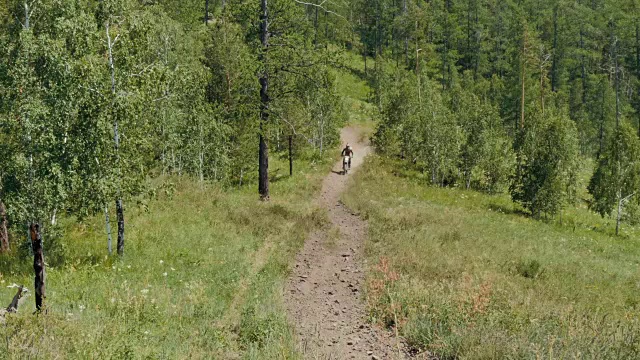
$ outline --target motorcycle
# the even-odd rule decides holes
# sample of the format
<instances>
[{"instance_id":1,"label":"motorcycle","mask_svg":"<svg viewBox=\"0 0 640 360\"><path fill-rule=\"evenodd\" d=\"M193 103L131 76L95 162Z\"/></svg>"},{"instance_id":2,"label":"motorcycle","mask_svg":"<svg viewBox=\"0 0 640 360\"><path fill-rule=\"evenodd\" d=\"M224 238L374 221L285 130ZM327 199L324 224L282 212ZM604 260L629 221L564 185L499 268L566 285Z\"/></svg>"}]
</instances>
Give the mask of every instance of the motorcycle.
<instances>
[{"instance_id":1,"label":"motorcycle","mask_svg":"<svg viewBox=\"0 0 640 360\"><path fill-rule=\"evenodd\" d=\"M350 163L350 157L348 156L344 156L343 159L343 175L347 175L350 168L349 161Z\"/></svg>"}]
</instances>

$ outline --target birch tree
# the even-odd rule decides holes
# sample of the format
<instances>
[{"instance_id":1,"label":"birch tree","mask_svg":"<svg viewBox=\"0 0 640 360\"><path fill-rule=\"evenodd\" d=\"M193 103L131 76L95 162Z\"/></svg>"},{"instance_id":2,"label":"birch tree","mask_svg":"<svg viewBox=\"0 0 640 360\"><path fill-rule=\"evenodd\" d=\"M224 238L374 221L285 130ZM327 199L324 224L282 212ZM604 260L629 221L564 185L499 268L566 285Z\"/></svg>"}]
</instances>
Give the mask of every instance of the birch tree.
<instances>
[{"instance_id":1,"label":"birch tree","mask_svg":"<svg viewBox=\"0 0 640 360\"><path fill-rule=\"evenodd\" d=\"M620 226L626 204L634 198L640 190L640 141L631 126L626 123L622 123L609 139L606 149L598 163L597 168L590 181L588 188L589 192L594 198L589 207L603 216L609 216L615 211L616 227L616 236L620 231Z\"/></svg>"}]
</instances>

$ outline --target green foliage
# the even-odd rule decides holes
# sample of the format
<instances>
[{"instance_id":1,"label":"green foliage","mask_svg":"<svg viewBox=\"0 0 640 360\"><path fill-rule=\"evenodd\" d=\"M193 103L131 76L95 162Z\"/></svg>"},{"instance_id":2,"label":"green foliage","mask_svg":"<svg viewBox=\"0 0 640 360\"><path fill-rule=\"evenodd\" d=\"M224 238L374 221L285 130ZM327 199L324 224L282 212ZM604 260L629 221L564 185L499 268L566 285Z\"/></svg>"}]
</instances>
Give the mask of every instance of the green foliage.
<instances>
[{"instance_id":1,"label":"green foliage","mask_svg":"<svg viewBox=\"0 0 640 360\"><path fill-rule=\"evenodd\" d=\"M517 167L514 181L511 187L511 193L513 200L519 203L533 215L537 217L543 214L554 215L558 213L566 203L575 200L579 150L576 132L574 124L565 115L548 112L544 114L538 114L528 119L519 141L517 153Z\"/></svg>"},{"instance_id":2,"label":"green foliage","mask_svg":"<svg viewBox=\"0 0 640 360\"><path fill-rule=\"evenodd\" d=\"M463 90L460 85L456 85L450 95L451 107L456 115L463 138L463 143L461 147L460 164L466 188L474 187L492 192L496 192L500 190L506 185L512 172L515 159L511 143L502 125L502 121L496 107L486 100L481 100L473 91L480 93L471 80L467 79L462 86L467 88Z\"/></svg>"},{"instance_id":3,"label":"green foliage","mask_svg":"<svg viewBox=\"0 0 640 360\"><path fill-rule=\"evenodd\" d=\"M640 189L640 141L628 124L622 123L608 140L607 146L590 181L588 189L594 200L589 206L603 217L611 214L616 208L620 213L624 206Z\"/></svg>"},{"instance_id":4,"label":"green foliage","mask_svg":"<svg viewBox=\"0 0 640 360\"><path fill-rule=\"evenodd\" d=\"M516 264L515 269L518 274L526 278L535 279L541 274L543 270L542 266L538 260L531 260L521 261Z\"/></svg>"}]
</instances>

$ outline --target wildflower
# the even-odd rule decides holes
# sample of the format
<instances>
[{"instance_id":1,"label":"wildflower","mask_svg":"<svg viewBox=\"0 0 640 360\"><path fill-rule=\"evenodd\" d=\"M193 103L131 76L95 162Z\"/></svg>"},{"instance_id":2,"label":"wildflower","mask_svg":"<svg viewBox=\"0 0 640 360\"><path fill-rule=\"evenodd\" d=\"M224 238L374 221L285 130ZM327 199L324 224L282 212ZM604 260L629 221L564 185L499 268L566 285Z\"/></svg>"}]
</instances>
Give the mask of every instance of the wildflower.
<instances>
[{"instance_id":1,"label":"wildflower","mask_svg":"<svg viewBox=\"0 0 640 360\"><path fill-rule=\"evenodd\" d=\"M129 265L126 266L128 267L126 268L131 269L131 266Z\"/></svg>"},{"instance_id":2,"label":"wildflower","mask_svg":"<svg viewBox=\"0 0 640 360\"><path fill-rule=\"evenodd\" d=\"M162 264L165 262L162 260L160 260L159 263Z\"/></svg>"},{"instance_id":3,"label":"wildflower","mask_svg":"<svg viewBox=\"0 0 640 360\"><path fill-rule=\"evenodd\" d=\"M171 270L173 271L177 270L175 268L171 267Z\"/></svg>"},{"instance_id":4,"label":"wildflower","mask_svg":"<svg viewBox=\"0 0 640 360\"><path fill-rule=\"evenodd\" d=\"M141 292L143 294L147 294L149 291L149 289L142 289Z\"/></svg>"},{"instance_id":5,"label":"wildflower","mask_svg":"<svg viewBox=\"0 0 640 360\"><path fill-rule=\"evenodd\" d=\"M168 273L166 272L164 272L163 275L165 277L167 277Z\"/></svg>"},{"instance_id":6,"label":"wildflower","mask_svg":"<svg viewBox=\"0 0 640 360\"><path fill-rule=\"evenodd\" d=\"M81 305L78 306L78 307L81 313L86 307L85 306L81 304Z\"/></svg>"},{"instance_id":7,"label":"wildflower","mask_svg":"<svg viewBox=\"0 0 640 360\"><path fill-rule=\"evenodd\" d=\"M148 329L147 331L144 332L145 335L148 335L149 333Z\"/></svg>"},{"instance_id":8,"label":"wildflower","mask_svg":"<svg viewBox=\"0 0 640 360\"><path fill-rule=\"evenodd\" d=\"M116 301L116 299L115 298L111 298L111 303L115 303Z\"/></svg>"}]
</instances>

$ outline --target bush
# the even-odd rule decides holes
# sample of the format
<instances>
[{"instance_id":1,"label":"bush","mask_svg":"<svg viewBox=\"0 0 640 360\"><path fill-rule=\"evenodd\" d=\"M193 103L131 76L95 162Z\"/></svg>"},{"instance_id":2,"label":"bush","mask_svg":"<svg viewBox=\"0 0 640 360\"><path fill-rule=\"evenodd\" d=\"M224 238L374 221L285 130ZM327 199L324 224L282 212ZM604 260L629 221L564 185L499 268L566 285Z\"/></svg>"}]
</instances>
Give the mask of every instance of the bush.
<instances>
[{"instance_id":1,"label":"bush","mask_svg":"<svg viewBox=\"0 0 640 360\"><path fill-rule=\"evenodd\" d=\"M520 275L526 278L532 279L536 278L542 274L543 270L542 266L540 262L534 259L530 260L525 260L521 261L516 264L516 272Z\"/></svg>"}]
</instances>

